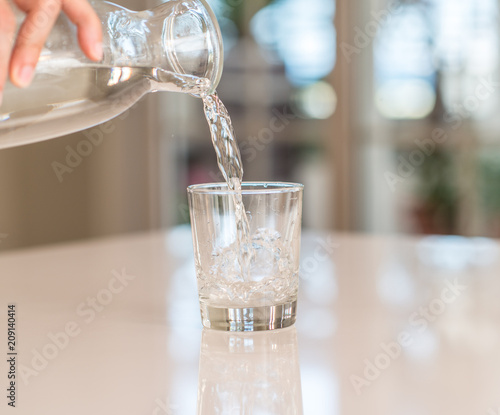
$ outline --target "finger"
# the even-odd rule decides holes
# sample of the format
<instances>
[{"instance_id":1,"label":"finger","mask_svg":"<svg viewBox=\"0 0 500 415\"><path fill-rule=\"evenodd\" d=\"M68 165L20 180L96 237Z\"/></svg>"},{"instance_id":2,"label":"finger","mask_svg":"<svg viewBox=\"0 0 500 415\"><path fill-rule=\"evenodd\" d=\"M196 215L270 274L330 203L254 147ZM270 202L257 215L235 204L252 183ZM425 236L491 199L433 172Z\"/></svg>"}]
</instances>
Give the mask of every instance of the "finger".
<instances>
[{"instance_id":1,"label":"finger","mask_svg":"<svg viewBox=\"0 0 500 415\"><path fill-rule=\"evenodd\" d=\"M16 27L16 22L15 17L8 3L4 0L0 0L0 104L1 106L4 86L7 78L9 61L10 59L11 50L14 34Z\"/></svg>"},{"instance_id":2,"label":"finger","mask_svg":"<svg viewBox=\"0 0 500 415\"><path fill-rule=\"evenodd\" d=\"M102 59L102 29L101 22L94 10L87 0L62 0L62 8L68 17L78 28L78 37L80 45L83 51L91 60L98 61Z\"/></svg>"},{"instance_id":3,"label":"finger","mask_svg":"<svg viewBox=\"0 0 500 415\"><path fill-rule=\"evenodd\" d=\"M34 3L30 2L30 9L23 9L27 14L25 19L19 31L12 54L10 65L10 74L12 82L19 87L26 87L30 83L43 46L60 12L61 4L59 0L41 0Z\"/></svg>"}]
</instances>

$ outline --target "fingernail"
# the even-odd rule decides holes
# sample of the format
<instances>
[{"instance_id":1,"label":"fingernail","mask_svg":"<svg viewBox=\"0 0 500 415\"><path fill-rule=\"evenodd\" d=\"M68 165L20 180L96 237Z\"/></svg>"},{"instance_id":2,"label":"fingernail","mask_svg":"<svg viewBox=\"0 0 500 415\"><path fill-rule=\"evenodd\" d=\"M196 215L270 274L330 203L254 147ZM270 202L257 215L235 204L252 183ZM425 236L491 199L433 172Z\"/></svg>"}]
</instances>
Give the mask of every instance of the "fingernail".
<instances>
[{"instance_id":1,"label":"fingernail","mask_svg":"<svg viewBox=\"0 0 500 415\"><path fill-rule=\"evenodd\" d=\"M33 67L29 65L24 65L26 66L21 67L17 73L16 80L16 84L20 86L21 87L25 87L29 85L33 77Z\"/></svg>"},{"instance_id":2,"label":"fingernail","mask_svg":"<svg viewBox=\"0 0 500 415\"><path fill-rule=\"evenodd\" d=\"M102 43L100 42L96 42L94 45L93 50L93 54L95 59L98 60L102 60L103 56L103 50Z\"/></svg>"}]
</instances>

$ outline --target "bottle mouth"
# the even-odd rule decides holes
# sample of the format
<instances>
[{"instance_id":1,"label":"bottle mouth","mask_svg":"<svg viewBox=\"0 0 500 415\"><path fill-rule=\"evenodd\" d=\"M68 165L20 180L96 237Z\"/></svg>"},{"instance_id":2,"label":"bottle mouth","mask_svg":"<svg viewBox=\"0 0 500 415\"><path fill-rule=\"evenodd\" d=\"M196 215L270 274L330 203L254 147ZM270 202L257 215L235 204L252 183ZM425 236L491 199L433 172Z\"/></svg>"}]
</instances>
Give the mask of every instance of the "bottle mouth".
<instances>
[{"instance_id":1,"label":"bottle mouth","mask_svg":"<svg viewBox=\"0 0 500 415\"><path fill-rule=\"evenodd\" d=\"M183 2L172 18L167 20L167 25L166 29L172 44L166 46L169 61L175 71L179 73L208 79L210 87L205 93L210 94L214 93L221 77L223 65L223 50L222 37L218 23L212 10L205 0L192 0L194 1Z\"/></svg>"},{"instance_id":2,"label":"bottle mouth","mask_svg":"<svg viewBox=\"0 0 500 415\"><path fill-rule=\"evenodd\" d=\"M214 46L214 55L214 68L211 79L211 88L208 94L213 94L220 81L221 75L222 75L224 55L223 52L223 40L219 24L213 11L209 5L205 0L199 0L208 16L212 29L210 32L212 37L211 41Z\"/></svg>"}]
</instances>

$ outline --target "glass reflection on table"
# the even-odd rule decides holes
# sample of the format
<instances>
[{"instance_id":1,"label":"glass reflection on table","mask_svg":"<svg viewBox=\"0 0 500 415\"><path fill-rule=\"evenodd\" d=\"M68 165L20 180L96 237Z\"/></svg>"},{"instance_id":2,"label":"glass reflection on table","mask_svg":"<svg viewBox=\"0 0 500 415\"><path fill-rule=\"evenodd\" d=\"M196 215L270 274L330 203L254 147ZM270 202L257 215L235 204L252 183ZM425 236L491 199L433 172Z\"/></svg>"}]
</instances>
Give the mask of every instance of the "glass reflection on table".
<instances>
[{"instance_id":1,"label":"glass reflection on table","mask_svg":"<svg viewBox=\"0 0 500 415\"><path fill-rule=\"evenodd\" d=\"M290 328L265 332L243 333L226 332L204 329L202 333L198 389L198 415L225 414L259 414L302 415L303 413L296 328Z\"/></svg>"}]
</instances>

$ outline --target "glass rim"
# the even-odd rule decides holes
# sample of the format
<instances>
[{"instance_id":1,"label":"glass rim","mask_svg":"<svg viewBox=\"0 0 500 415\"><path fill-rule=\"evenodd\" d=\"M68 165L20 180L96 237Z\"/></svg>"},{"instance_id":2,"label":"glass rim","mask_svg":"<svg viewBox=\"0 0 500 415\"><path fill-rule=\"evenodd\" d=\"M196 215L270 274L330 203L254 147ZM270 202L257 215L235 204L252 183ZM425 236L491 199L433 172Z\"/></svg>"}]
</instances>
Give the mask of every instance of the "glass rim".
<instances>
[{"instance_id":1,"label":"glass rim","mask_svg":"<svg viewBox=\"0 0 500 415\"><path fill-rule=\"evenodd\" d=\"M245 195L252 194L269 194L290 193L302 191L305 185L298 183L276 181L272 182L268 181L252 181L250 182L242 182L242 187L241 194ZM201 194L220 195L237 194L237 191L229 189L226 182L216 182L212 183L207 183L191 185L187 188L188 193L193 194Z\"/></svg>"}]
</instances>

